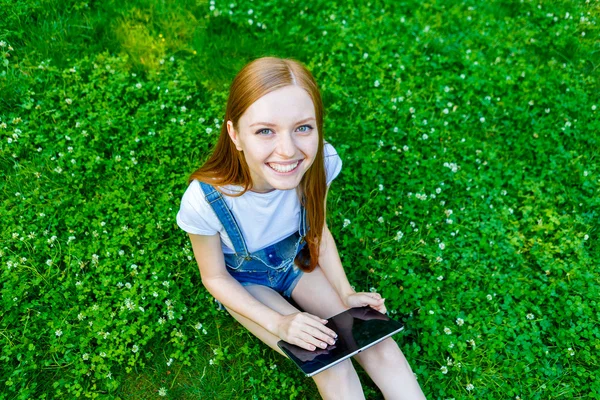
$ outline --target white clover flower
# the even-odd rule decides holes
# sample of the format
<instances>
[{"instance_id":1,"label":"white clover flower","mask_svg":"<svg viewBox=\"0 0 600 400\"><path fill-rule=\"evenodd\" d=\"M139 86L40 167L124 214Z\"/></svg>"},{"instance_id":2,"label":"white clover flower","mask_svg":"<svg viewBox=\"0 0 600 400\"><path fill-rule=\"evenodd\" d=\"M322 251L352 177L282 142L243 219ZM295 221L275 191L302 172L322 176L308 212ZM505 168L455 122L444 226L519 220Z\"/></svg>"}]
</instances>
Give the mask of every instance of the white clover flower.
<instances>
[{"instance_id":1,"label":"white clover flower","mask_svg":"<svg viewBox=\"0 0 600 400\"><path fill-rule=\"evenodd\" d=\"M448 370L449 369L445 366L442 366L440 369L442 373L443 374L447 374Z\"/></svg>"},{"instance_id":2,"label":"white clover flower","mask_svg":"<svg viewBox=\"0 0 600 400\"><path fill-rule=\"evenodd\" d=\"M203 327L202 323L198 322L194 327L197 331L198 330L202 329L202 325Z\"/></svg>"},{"instance_id":3,"label":"white clover flower","mask_svg":"<svg viewBox=\"0 0 600 400\"><path fill-rule=\"evenodd\" d=\"M410 113L413 114L415 113L415 109L412 107L410 107L409 110Z\"/></svg>"},{"instance_id":4,"label":"white clover flower","mask_svg":"<svg viewBox=\"0 0 600 400\"><path fill-rule=\"evenodd\" d=\"M89 355L88 353L84 353L82 356L83 361L84 360L88 360L89 359Z\"/></svg>"},{"instance_id":5,"label":"white clover flower","mask_svg":"<svg viewBox=\"0 0 600 400\"><path fill-rule=\"evenodd\" d=\"M48 259L46 262L47 265L50 266L54 263L53 262L51 259Z\"/></svg>"},{"instance_id":6,"label":"white clover flower","mask_svg":"<svg viewBox=\"0 0 600 400\"><path fill-rule=\"evenodd\" d=\"M466 386L466 390L468 391L472 391L474 388L475 387L471 384L469 384Z\"/></svg>"},{"instance_id":7,"label":"white clover flower","mask_svg":"<svg viewBox=\"0 0 600 400\"><path fill-rule=\"evenodd\" d=\"M446 327L445 326L444 331L447 335L450 335L452 332L450 328Z\"/></svg>"},{"instance_id":8,"label":"white clover flower","mask_svg":"<svg viewBox=\"0 0 600 400\"><path fill-rule=\"evenodd\" d=\"M345 228L350 225L351 221L348 219L344 219L343 224L343 228Z\"/></svg>"},{"instance_id":9,"label":"white clover flower","mask_svg":"<svg viewBox=\"0 0 600 400\"><path fill-rule=\"evenodd\" d=\"M585 242L586 241L589 239L589 235L586 234L586 236L585 234L583 238Z\"/></svg>"},{"instance_id":10,"label":"white clover flower","mask_svg":"<svg viewBox=\"0 0 600 400\"><path fill-rule=\"evenodd\" d=\"M379 190L382 191L384 190L384 185L380 184L379 185Z\"/></svg>"},{"instance_id":11,"label":"white clover flower","mask_svg":"<svg viewBox=\"0 0 600 400\"><path fill-rule=\"evenodd\" d=\"M483 117L481 117L480 120L481 123L484 123L485 122L485 118Z\"/></svg>"},{"instance_id":12,"label":"white clover flower","mask_svg":"<svg viewBox=\"0 0 600 400\"><path fill-rule=\"evenodd\" d=\"M594 111L598 108L597 107L596 105L592 105L591 109Z\"/></svg>"},{"instance_id":13,"label":"white clover flower","mask_svg":"<svg viewBox=\"0 0 600 400\"><path fill-rule=\"evenodd\" d=\"M575 352L574 351L570 346L567 350L568 350L570 356L574 356Z\"/></svg>"},{"instance_id":14,"label":"white clover flower","mask_svg":"<svg viewBox=\"0 0 600 400\"><path fill-rule=\"evenodd\" d=\"M137 89L141 89L142 88L142 84L140 83L138 83L135 85Z\"/></svg>"},{"instance_id":15,"label":"white clover flower","mask_svg":"<svg viewBox=\"0 0 600 400\"><path fill-rule=\"evenodd\" d=\"M163 387L161 387L160 389L159 387L158 394L159 396L163 397L167 395L167 389Z\"/></svg>"},{"instance_id":16,"label":"white clover flower","mask_svg":"<svg viewBox=\"0 0 600 400\"><path fill-rule=\"evenodd\" d=\"M105 352L101 352L99 355L104 358L105 356L106 358L106 353Z\"/></svg>"},{"instance_id":17,"label":"white clover flower","mask_svg":"<svg viewBox=\"0 0 600 400\"><path fill-rule=\"evenodd\" d=\"M445 245L442 241L439 245L439 247L442 251L443 250L445 249Z\"/></svg>"},{"instance_id":18,"label":"white clover flower","mask_svg":"<svg viewBox=\"0 0 600 400\"><path fill-rule=\"evenodd\" d=\"M381 86L380 85L380 84L379 80L375 80L374 82L374 86L377 87Z\"/></svg>"},{"instance_id":19,"label":"white clover flower","mask_svg":"<svg viewBox=\"0 0 600 400\"><path fill-rule=\"evenodd\" d=\"M402 231L398 231L396 234L395 239L396 241L400 241L403 238L404 234Z\"/></svg>"},{"instance_id":20,"label":"white clover flower","mask_svg":"<svg viewBox=\"0 0 600 400\"><path fill-rule=\"evenodd\" d=\"M155 291L152 293L153 297L158 297L158 293Z\"/></svg>"},{"instance_id":21,"label":"white clover flower","mask_svg":"<svg viewBox=\"0 0 600 400\"><path fill-rule=\"evenodd\" d=\"M445 278L441 275L436 278L438 281L441 281Z\"/></svg>"},{"instance_id":22,"label":"white clover flower","mask_svg":"<svg viewBox=\"0 0 600 400\"><path fill-rule=\"evenodd\" d=\"M529 320L533 320L535 318L534 314L530 313L529 312L526 316L527 319Z\"/></svg>"},{"instance_id":23,"label":"white clover flower","mask_svg":"<svg viewBox=\"0 0 600 400\"><path fill-rule=\"evenodd\" d=\"M464 324L464 320L460 318L458 318L456 319L456 323L458 326L462 326Z\"/></svg>"},{"instance_id":24,"label":"white clover flower","mask_svg":"<svg viewBox=\"0 0 600 400\"><path fill-rule=\"evenodd\" d=\"M491 294L488 294L486 297L488 301L491 301L492 299L493 298Z\"/></svg>"},{"instance_id":25,"label":"white clover flower","mask_svg":"<svg viewBox=\"0 0 600 400\"><path fill-rule=\"evenodd\" d=\"M63 334L62 330L59 329L55 331L55 335L58 337L59 337Z\"/></svg>"},{"instance_id":26,"label":"white clover flower","mask_svg":"<svg viewBox=\"0 0 600 400\"><path fill-rule=\"evenodd\" d=\"M158 321L159 325L160 325L164 324L166 321L165 319L161 317L161 319L160 317Z\"/></svg>"},{"instance_id":27,"label":"white clover flower","mask_svg":"<svg viewBox=\"0 0 600 400\"><path fill-rule=\"evenodd\" d=\"M139 349L140 348L136 345L133 345L132 350L133 353L137 353Z\"/></svg>"},{"instance_id":28,"label":"white clover flower","mask_svg":"<svg viewBox=\"0 0 600 400\"><path fill-rule=\"evenodd\" d=\"M380 223L383 223L384 222L384 218L380 216L378 219L379 224Z\"/></svg>"},{"instance_id":29,"label":"white clover flower","mask_svg":"<svg viewBox=\"0 0 600 400\"><path fill-rule=\"evenodd\" d=\"M452 349L454 347L454 343L451 342L448 346L448 348Z\"/></svg>"},{"instance_id":30,"label":"white clover flower","mask_svg":"<svg viewBox=\"0 0 600 400\"><path fill-rule=\"evenodd\" d=\"M68 98L66 98L65 101L68 105L72 104L72 99Z\"/></svg>"},{"instance_id":31,"label":"white clover flower","mask_svg":"<svg viewBox=\"0 0 600 400\"><path fill-rule=\"evenodd\" d=\"M166 363L167 366L171 366L172 362L173 362L173 358L170 358Z\"/></svg>"},{"instance_id":32,"label":"white clover flower","mask_svg":"<svg viewBox=\"0 0 600 400\"><path fill-rule=\"evenodd\" d=\"M423 134L422 137L423 140L427 140L428 139L428 135L427 134Z\"/></svg>"},{"instance_id":33,"label":"white clover flower","mask_svg":"<svg viewBox=\"0 0 600 400\"><path fill-rule=\"evenodd\" d=\"M476 345L473 339L471 339L466 342L469 343L473 348L474 350L476 347Z\"/></svg>"}]
</instances>

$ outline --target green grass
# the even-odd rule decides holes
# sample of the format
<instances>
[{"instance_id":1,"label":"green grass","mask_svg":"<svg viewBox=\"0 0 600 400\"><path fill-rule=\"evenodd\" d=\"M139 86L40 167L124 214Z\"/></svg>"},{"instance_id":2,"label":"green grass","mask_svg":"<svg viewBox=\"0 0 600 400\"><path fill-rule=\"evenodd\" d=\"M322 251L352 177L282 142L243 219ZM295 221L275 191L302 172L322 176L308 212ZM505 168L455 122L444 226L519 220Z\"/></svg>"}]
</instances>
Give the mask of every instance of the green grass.
<instances>
[{"instance_id":1,"label":"green grass","mask_svg":"<svg viewBox=\"0 0 600 400\"><path fill-rule=\"evenodd\" d=\"M556 399L600 397L598 306L600 301L599 234L600 203L598 66L600 62L598 27L599 2L465 1L373 1L369 3L294 2L216 3L189 1L77 2L79 1L0 1L0 121L1 263L2 300L0 399L75 397L157 398L162 387L170 398L319 398L315 384L222 313L202 286L186 235L173 223L188 174L201 163L214 143L231 79L246 62L263 54L293 57L307 63L320 84L326 108L326 136L345 161L342 173L331 187L328 218L350 281L360 290L376 289L385 296L391 315L408 320L406 330L397 339L428 398ZM381 398L372 382L359 369L368 399Z\"/></svg>"}]
</instances>

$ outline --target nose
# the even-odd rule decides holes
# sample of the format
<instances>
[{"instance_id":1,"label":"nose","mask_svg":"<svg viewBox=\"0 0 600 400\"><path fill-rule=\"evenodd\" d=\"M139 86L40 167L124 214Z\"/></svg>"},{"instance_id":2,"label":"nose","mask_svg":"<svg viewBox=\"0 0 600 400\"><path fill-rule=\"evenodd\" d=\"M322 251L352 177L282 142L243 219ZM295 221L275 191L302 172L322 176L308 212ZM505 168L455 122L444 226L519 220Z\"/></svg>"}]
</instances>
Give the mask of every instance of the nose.
<instances>
[{"instance_id":1,"label":"nose","mask_svg":"<svg viewBox=\"0 0 600 400\"><path fill-rule=\"evenodd\" d=\"M287 158L291 158L295 155L296 151L296 146L294 140L293 135L286 132L279 135L278 138L277 149L277 153L281 156Z\"/></svg>"}]
</instances>

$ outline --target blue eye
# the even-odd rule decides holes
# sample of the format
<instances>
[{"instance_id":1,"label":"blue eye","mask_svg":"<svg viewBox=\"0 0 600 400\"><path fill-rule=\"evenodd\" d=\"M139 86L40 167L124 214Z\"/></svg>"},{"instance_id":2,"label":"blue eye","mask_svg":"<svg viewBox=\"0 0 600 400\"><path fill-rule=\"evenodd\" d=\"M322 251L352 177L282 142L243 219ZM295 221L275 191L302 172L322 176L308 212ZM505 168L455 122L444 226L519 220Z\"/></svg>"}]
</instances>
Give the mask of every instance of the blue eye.
<instances>
[{"instance_id":1,"label":"blue eye","mask_svg":"<svg viewBox=\"0 0 600 400\"><path fill-rule=\"evenodd\" d=\"M300 132L307 132L313 129L314 128L310 125L303 125L299 127ZM304 129L301 128L306 128Z\"/></svg>"},{"instance_id":2,"label":"blue eye","mask_svg":"<svg viewBox=\"0 0 600 400\"><path fill-rule=\"evenodd\" d=\"M272 132L270 131L272 130L265 128L263 129L261 129L256 132L256 134L261 135L266 135Z\"/></svg>"}]
</instances>

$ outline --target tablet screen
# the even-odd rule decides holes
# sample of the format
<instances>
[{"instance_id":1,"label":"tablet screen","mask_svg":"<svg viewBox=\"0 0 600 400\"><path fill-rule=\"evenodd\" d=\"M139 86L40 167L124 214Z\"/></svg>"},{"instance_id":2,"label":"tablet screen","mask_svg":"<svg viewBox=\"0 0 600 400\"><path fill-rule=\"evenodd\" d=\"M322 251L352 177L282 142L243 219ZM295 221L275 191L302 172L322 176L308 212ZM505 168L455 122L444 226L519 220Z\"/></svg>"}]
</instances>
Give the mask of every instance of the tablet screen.
<instances>
[{"instance_id":1,"label":"tablet screen","mask_svg":"<svg viewBox=\"0 0 600 400\"><path fill-rule=\"evenodd\" d=\"M278 345L298 366L307 376L311 376L340 362L373 345L402 330L403 324L389 318L386 314L382 314L367 306L358 308L353 308L328 319L326 326L337 333L338 339L334 345L330 345L325 349L310 351L283 341L279 341Z\"/></svg>"}]
</instances>

